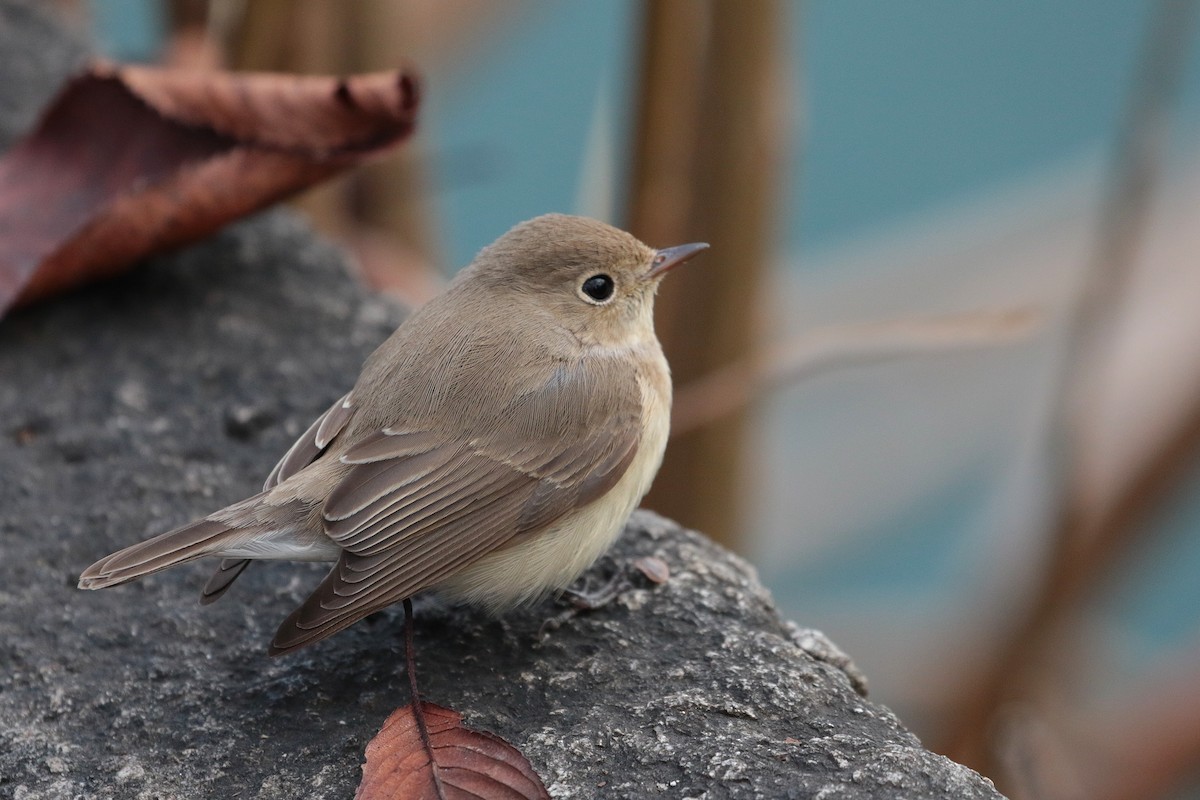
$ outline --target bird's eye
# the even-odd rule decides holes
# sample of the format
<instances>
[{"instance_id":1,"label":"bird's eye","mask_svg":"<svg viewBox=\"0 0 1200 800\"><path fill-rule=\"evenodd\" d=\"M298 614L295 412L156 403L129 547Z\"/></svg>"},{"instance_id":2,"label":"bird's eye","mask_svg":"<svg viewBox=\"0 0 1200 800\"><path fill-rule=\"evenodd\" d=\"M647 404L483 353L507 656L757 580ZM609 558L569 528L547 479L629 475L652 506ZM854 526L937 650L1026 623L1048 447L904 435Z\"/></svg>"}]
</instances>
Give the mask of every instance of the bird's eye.
<instances>
[{"instance_id":1,"label":"bird's eye","mask_svg":"<svg viewBox=\"0 0 1200 800\"><path fill-rule=\"evenodd\" d=\"M615 286L613 279L605 274L597 274L586 279L581 286L581 290L586 299L595 303L604 303L612 297Z\"/></svg>"}]
</instances>

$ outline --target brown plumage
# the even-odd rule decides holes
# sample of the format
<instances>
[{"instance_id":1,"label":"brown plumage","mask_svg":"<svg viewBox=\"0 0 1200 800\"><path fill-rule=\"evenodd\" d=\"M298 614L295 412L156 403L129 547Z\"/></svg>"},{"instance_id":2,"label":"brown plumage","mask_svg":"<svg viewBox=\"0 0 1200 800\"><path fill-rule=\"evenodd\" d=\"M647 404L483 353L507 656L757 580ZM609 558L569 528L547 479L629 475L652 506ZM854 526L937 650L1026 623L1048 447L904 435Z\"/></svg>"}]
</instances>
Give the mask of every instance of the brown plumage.
<instances>
[{"instance_id":1,"label":"brown plumage","mask_svg":"<svg viewBox=\"0 0 1200 800\"><path fill-rule=\"evenodd\" d=\"M368 614L429 588L498 611L566 585L609 545L653 478L665 447L670 399L669 374L652 326L653 295L664 272L706 246L693 244L656 252L625 233L589 219L550 214L517 226L479 254L442 295L420 309L369 357L354 388L318 419L280 460L258 495L99 561L81 575L81 588L104 588L204 556L224 557L202 594L202 603L218 599L253 559L328 560L336 564L310 597L283 622L271 646L272 654L288 652L342 630Z\"/></svg>"}]
</instances>

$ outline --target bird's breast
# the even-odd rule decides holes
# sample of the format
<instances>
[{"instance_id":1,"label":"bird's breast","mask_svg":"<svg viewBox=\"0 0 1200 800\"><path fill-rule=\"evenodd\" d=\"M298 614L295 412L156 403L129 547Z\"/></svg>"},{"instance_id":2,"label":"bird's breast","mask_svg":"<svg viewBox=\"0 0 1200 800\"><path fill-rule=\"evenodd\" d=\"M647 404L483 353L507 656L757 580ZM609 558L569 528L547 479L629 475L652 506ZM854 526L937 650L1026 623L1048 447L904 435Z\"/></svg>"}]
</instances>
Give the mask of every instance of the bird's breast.
<instances>
[{"instance_id":1,"label":"bird's breast","mask_svg":"<svg viewBox=\"0 0 1200 800\"><path fill-rule=\"evenodd\" d=\"M672 400L672 386L668 367L660 349L655 347L657 358L645 360L643 368L638 370L637 381L641 396L642 416L642 430L639 442L639 449L628 471L637 473L638 484L637 502L646 494L661 464L670 430L670 412Z\"/></svg>"},{"instance_id":2,"label":"bird's breast","mask_svg":"<svg viewBox=\"0 0 1200 800\"><path fill-rule=\"evenodd\" d=\"M487 555L456 574L439 587L442 592L460 600L487 607L496 613L536 599L549 591L566 587L606 551L622 530L625 522L649 489L661 463L669 432L671 389L669 372L659 350L657 359L642 361L637 373L638 388L641 394L642 428L637 451L627 470L611 490L587 505L572 511L549 528Z\"/></svg>"}]
</instances>

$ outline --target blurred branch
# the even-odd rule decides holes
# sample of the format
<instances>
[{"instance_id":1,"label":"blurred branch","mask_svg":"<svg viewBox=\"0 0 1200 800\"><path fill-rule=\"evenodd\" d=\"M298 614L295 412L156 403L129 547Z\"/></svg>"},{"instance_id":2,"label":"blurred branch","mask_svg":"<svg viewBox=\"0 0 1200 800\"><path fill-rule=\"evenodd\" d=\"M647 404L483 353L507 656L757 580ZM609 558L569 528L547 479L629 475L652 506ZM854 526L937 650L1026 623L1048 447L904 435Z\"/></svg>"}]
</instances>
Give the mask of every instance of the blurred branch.
<instances>
[{"instance_id":1,"label":"blurred branch","mask_svg":"<svg viewBox=\"0 0 1200 800\"><path fill-rule=\"evenodd\" d=\"M1048 562L1032 603L1023 609L984 672L968 683L969 688L943 752L986 773L996 766L989 743L991 725L1006 704L1029 696L1062 627L1075 616L1087 591L1102 578L1108 566L1142 533L1145 515L1175 486L1200 445L1200 399L1178 434L1128 484L1100 518L1086 502L1080 462L1086 418L1088 379L1107 350L1121 302L1146 226L1150 198L1160 170L1169 117L1184 67L1196 8L1194 0L1160 0L1155 5L1127 105L1099 221L1096 245L1068 336L1065 358L1067 369L1058 406L1059 455L1063 470L1062 501Z\"/></svg>"},{"instance_id":2,"label":"blurred branch","mask_svg":"<svg viewBox=\"0 0 1200 800\"><path fill-rule=\"evenodd\" d=\"M759 357L728 365L682 387L676 394L672 414L672 435L681 435L742 410L768 394L826 369L955 351L966 348L1003 345L1028 336L1040 322L1040 315L1030 308L994 312L982 312L930 318L915 318L831 326L812 331L787 343L768 349Z\"/></svg>"},{"instance_id":3,"label":"blurred branch","mask_svg":"<svg viewBox=\"0 0 1200 800\"><path fill-rule=\"evenodd\" d=\"M52 7L62 17L64 21L76 27L81 27L90 21L90 11L85 0L51 0L46 4Z\"/></svg>"},{"instance_id":4,"label":"blurred branch","mask_svg":"<svg viewBox=\"0 0 1200 800\"><path fill-rule=\"evenodd\" d=\"M368 285L393 292L415 307L439 292L441 281L437 265L441 262L426 151L418 134L416 146L359 172L353 184L350 209L356 226L345 238L354 250ZM422 27L413 23L415 3L392 0L358 0L342 6L351 43L346 59L352 72L368 71L404 63L421 38Z\"/></svg>"},{"instance_id":5,"label":"blurred branch","mask_svg":"<svg viewBox=\"0 0 1200 800\"><path fill-rule=\"evenodd\" d=\"M1039 707L1032 703L1008 704L993 723L995 759L1004 777L1004 793L1011 800L1077 800L1084 797L1093 798L1084 789L1097 773L1083 775L1079 773L1080 754L1086 750L1070 723L1070 719L1062 714L1054 715L1044 706Z\"/></svg>"},{"instance_id":6,"label":"blurred branch","mask_svg":"<svg viewBox=\"0 0 1200 800\"><path fill-rule=\"evenodd\" d=\"M711 12L708 3L691 0L654 0L643 5L640 63L630 186L629 226L640 236L660 246L686 239L693 201L691 186L696 155L702 76ZM682 272L672 280L687 277Z\"/></svg>"},{"instance_id":7,"label":"blurred branch","mask_svg":"<svg viewBox=\"0 0 1200 800\"><path fill-rule=\"evenodd\" d=\"M1089 725L1082 726L1095 739L1099 731L1100 742L1090 761L1081 761L1080 768L1094 774L1108 774L1104 784L1090 787L1094 800L1136 800L1171 796L1200 765L1200 652L1193 648L1176 658L1164 668L1156 670Z\"/></svg>"},{"instance_id":8,"label":"blurred branch","mask_svg":"<svg viewBox=\"0 0 1200 800\"><path fill-rule=\"evenodd\" d=\"M255 0L245 3L239 25L231 43L233 67L241 70L311 74L347 74L351 72L348 54L352 46L347 18L339 4L289 0ZM345 175L314 187L292 200L324 233L338 237L343 236L354 226L348 197L353 176Z\"/></svg>"},{"instance_id":9,"label":"blurred branch","mask_svg":"<svg viewBox=\"0 0 1200 800\"><path fill-rule=\"evenodd\" d=\"M469 15L452 20L447 12L468 10L479 5L459 0L444 7L425 1L363 0L341 3L258 0L245 6L236 49L240 67L312 73L350 74L394 67L407 62L411 50L426 45L421 34L432 28L445 40L460 30L463 38L476 31L479 20ZM327 233L339 239L354 252L362 279L374 288L389 291L411 306L419 305L440 289L439 253L426 160L419 133L413 147L358 170L344 179L309 191L297 203ZM484 13L485 20L497 15Z\"/></svg>"},{"instance_id":10,"label":"blurred branch","mask_svg":"<svg viewBox=\"0 0 1200 800\"><path fill-rule=\"evenodd\" d=\"M212 0L170 0L167 6L169 29L165 50L160 60L165 64L177 68L200 69L219 69L225 66L225 43L213 34L209 18L213 4Z\"/></svg>"},{"instance_id":11,"label":"blurred branch","mask_svg":"<svg viewBox=\"0 0 1200 800\"><path fill-rule=\"evenodd\" d=\"M791 6L775 0L748 3L737 0L656 0L645 5L628 227L644 241L660 247L702 239L713 246L702 262L681 271L664 284L657 306L658 331L677 381L686 384L722 366L751 356L757 336L757 306L771 250L787 126L788 93L783 92L785 16ZM646 504L728 544L739 529L746 415L735 412L673 443Z\"/></svg>"},{"instance_id":12,"label":"blurred branch","mask_svg":"<svg viewBox=\"0 0 1200 800\"><path fill-rule=\"evenodd\" d=\"M997 745L1005 776L1006 794L1013 800L1142 800L1175 796L1200 765L1200 652L1194 647L1168 659L1166 664L1154 669L1116 699L1083 713L1069 707L1063 698L1042 693L1040 701L1008 705L998 720Z\"/></svg>"}]
</instances>

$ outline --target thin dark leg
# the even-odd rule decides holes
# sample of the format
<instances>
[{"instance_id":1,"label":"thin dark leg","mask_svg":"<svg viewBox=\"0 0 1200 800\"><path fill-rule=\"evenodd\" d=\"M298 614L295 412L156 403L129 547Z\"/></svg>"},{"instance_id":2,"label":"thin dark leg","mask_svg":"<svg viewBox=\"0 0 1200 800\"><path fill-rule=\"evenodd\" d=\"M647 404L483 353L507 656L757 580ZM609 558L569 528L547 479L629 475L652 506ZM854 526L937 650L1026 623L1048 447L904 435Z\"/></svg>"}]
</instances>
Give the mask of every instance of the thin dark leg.
<instances>
[{"instance_id":1,"label":"thin dark leg","mask_svg":"<svg viewBox=\"0 0 1200 800\"><path fill-rule=\"evenodd\" d=\"M433 767L432 776L439 798L446 797L435 762L434 753L417 684L414 639L413 610L411 600L406 598L403 602L405 617L405 651L413 715L418 727L420 739Z\"/></svg>"},{"instance_id":2,"label":"thin dark leg","mask_svg":"<svg viewBox=\"0 0 1200 800\"><path fill-rule=\"evenodd\" d=\"M604 607L613 601L623 592L632 586L627 575L623 573L617 573L595 589L583 588L577 590L570 588L563 590L561 594L562 598L572 606L574 611L594 611Z\"/></svg>"},{"instance_id":3,"label":"thin dark leg","mask_svg":"<svg viewBox=\"0 0 1200 800\"><path fill-rule=\"evenodd\" d=\"M651 586L665 583L669 578L669 568L661 559L652 556L639 558L628 561L605 556L601 562L602 568L594 568L571 587L562 591L558 597L571 607L544 621L539 630L538 638L543 641L548 634L579 614L597 610L606 606L626 591L641 586ZM598 586L593 587L595 572L610 573Z\"/></svg>"},{"instance_id":4,"label":"thin dark leg","mask_svg":"<svg viewBox=\"0 0 1200 800\"><path fill-rule=\"evenodd\" d=\"M549 633L559 628L568 621L582 613L598 610L611 602L631 585L625 574L618 573L596 589L589 590L586 585L578 590L570 588L562 590L559 597L571 606L567 609L544 621L538 632L539 641L544 640Z\"/></svg>"},{"instance_id":5,"label":"thin dark leg","mask_svg":"<svg viewBox=\"0 0 1200 800\"><path fill-rule=\"evenodd\" d=\"M402 601L405 617L404 629L405 633L405 652L411 699L415 710L420 704L416 675L414 636L413 610L411 600L407 598ZM423 741L428 739L423 716L418 713L417 715Z\"/></svg>"},{"instance_id":6,"label":"thin dark leg","mask_svg":"<svg viewBox=\"0 0 1200 800\"><path fill-rule=\"evenodd\" d=\"M570 587L561 591L560 598L572 606L575 611L595 611L610 603L625 590L631 588L627 562L605 555L597 565Z\"/></svg>"}]
</instances>

